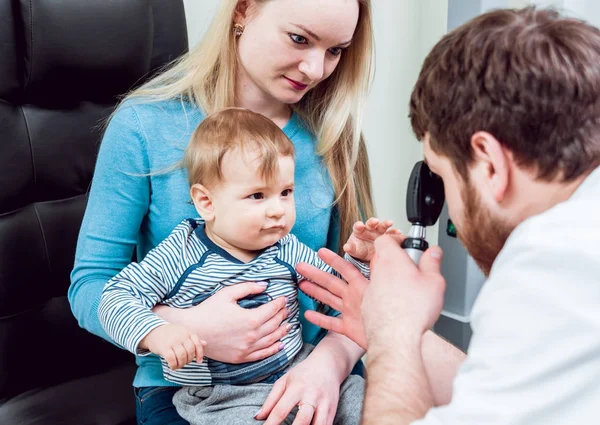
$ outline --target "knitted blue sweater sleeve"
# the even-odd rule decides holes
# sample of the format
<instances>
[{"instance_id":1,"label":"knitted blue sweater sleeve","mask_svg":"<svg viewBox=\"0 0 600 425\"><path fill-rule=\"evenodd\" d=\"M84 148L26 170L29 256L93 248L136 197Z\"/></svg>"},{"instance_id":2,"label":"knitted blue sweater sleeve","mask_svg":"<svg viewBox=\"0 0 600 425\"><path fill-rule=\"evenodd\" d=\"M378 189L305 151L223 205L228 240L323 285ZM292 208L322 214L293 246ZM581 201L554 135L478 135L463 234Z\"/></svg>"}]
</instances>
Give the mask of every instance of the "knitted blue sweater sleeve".
<instances>
[{"instance_id":1,"label":"knitted blue sweater sleeve","mask_svg":"<svg viewBox=\"0 0 600 425\"><path fill-rule=\"evenodd\" d=\"M145 142L134 108L125 104L121 106L111 120L104 135L100 148L87 205L79 235L74 266L68 296L72 311L81 326L92 333L110 341L98 318L98 308L104 284L131 262L142 222L148 209L150 193L149 177L145 176L149 171L148 160Z\"/></svg>"}]
</instances>

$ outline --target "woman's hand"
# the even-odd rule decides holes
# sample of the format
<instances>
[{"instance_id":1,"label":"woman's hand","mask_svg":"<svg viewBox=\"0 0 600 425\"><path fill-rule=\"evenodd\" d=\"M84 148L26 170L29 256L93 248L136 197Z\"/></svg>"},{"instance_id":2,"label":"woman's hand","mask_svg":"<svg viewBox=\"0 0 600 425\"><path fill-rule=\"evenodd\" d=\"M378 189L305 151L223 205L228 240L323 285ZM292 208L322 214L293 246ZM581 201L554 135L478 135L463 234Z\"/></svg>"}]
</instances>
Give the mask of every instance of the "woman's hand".
<instances>
[{"instance_id":1,"label":"woman's hand","mask_svg":"<svg viewBox=\"0 0 600 425\"><path fill-rule=\"evenodd\" d=\"M340 394L340 387L349 374L353 366L365 352L343 336L334 334L328 334L306 359L295 366L275 383L268 397L255 417L258 420L266 420L265 425L280 425L295 407L299 407L296 417L292 425L332 425L336 413Z\"/></svg>"},{"instance_id":2,"label":"woman's hand","mask_svg":"<svg viewBox=\"0 0 600 425\"><path fill-rule=\"evenodd\" d=\"M153 309L154 313L170 323L183 325L207 343L204 349L204 355L218 361L236 364L261 360L275 354L283 348L281 341L288 331L281 323L288 316L285 297L281 297L254 309L244 309L238 305L237 301L249 295L263 292L267 287L258 283L243 283L222 289L195 307L184 309L180 309L164 306L157 306Z\"/></svg>"}]
</instances>

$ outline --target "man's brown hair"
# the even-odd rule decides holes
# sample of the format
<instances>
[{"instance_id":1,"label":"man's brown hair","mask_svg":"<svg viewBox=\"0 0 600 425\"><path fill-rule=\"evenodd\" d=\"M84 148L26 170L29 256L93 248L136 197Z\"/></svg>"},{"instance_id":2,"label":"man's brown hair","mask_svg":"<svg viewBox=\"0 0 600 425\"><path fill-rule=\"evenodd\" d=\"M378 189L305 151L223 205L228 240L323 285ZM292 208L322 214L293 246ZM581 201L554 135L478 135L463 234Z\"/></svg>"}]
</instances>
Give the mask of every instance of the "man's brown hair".
<instances>
[{"instance_id":1,"label":"man's brown hair","mask_svg":"<svg viewBox=\"0 0 600 425\"><path fill-rule=\"evenodd\" d=\"M429 132L431 149L447 157L464 180L468 180L467 170L473 159L471 136L478 131L487 131L511 151L519 166L534 170L538 178L548 181L558 178L563 181L573 180L600 165L600 30L579 20L561 17L555 10L530 8L518 10L497 10L479 16L444 36L436 45L425 60L410 100L410 117L413 130L420 141Z\"/></svg>"}]
</instances>

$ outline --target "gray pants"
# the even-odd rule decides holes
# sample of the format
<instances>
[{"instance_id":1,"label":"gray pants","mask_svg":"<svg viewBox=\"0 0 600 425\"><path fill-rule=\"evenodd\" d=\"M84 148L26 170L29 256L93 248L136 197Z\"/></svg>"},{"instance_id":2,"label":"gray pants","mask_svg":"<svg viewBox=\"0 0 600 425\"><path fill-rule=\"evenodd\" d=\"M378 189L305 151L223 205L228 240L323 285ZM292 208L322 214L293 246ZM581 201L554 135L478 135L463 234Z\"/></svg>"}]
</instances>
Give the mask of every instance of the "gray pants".
<instances>
[{"instance_id":1,"label":"gray pants","mask_svg":"<svg viewBox=\"0 0 600 425\"><path fill-rule=\"evenodd\" d=\"M210 387L184 387L175 394L173 401L179 414L192 425L257 425L265 422L256 420L254 416L262 406L273 386L272 384L258 383L244 386L218 385ZM359 425L364 393L364 379L356 375L351 375L343 382L340 392L340 398L335 418L334 425ZM314 347L306 343L303 348L294 359L292 366L305 359ZM291 425L297 413L296 407L282 424Z\"/></svg>"}]
</instances>

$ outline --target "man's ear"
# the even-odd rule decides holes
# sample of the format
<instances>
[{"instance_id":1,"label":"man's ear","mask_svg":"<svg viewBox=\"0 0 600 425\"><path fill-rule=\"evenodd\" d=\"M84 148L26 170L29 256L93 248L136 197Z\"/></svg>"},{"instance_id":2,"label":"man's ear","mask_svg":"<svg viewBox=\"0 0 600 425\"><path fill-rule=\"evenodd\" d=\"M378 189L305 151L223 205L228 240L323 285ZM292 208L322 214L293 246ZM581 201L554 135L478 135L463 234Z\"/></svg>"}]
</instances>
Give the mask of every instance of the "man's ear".
<instances>
[{"instance_id":1,"label":"man's ear","mask_svg":"<svg viewBox=\"0 0 600 425\"><path fill-rule=\"evenodd\" d=\"M190 193L192 200L196 209L202 218L207 222L213 221L215 216L214 210L214 206L210 192L206 187L200 184L195 184L191 186Z\"/></svg>"},{"instance_id":2,"label":"man's ear","mask_svg":"<svg viewBox=\"0 0 600 425\"><path fill-rule=\"evenodd\" d=\"M483 183L487 186L497 203L501 203L507 193L511 172L509 151L490 133L482 131L478 131L471 136L471 148L473 149L475 162L474 167L476 174L476 178L481 179Z\"/></svg>"}]
</instances>

